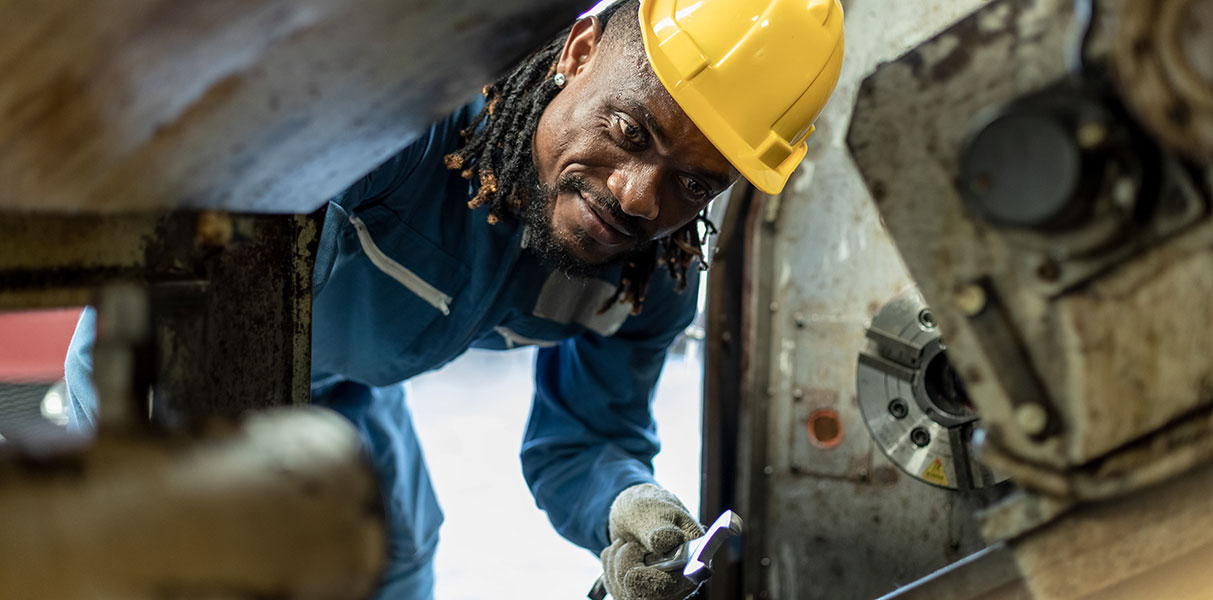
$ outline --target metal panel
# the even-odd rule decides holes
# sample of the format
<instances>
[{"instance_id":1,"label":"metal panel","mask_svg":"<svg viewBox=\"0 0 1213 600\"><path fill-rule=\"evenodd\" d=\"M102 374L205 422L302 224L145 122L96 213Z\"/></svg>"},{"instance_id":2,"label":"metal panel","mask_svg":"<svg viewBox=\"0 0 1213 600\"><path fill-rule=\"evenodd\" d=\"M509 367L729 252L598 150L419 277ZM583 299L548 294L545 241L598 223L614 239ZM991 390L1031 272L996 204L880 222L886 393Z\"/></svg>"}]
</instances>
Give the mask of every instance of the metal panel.
<instances>
[{"instance_id":1,"label":"metal panel","mask_svg":"<svg viewBox=\"0 0 1213 600\"><path fill-rule=\"evenodd\" d=\"M0 177L0 206L8 209L89 211L148 210L173 207L308 213L400 149L433 120L468 100L478 89L567 24L592 3L587 0L530 0L525 2L392 0L63 0L0 0Z\"/></svg>"},{"instance_id":2,"label":"metal panel","mask_svg":"<svg viewBox=\"0 0 1213 600\"><path fill-rule=\"evenodd\" d=\"M713 402L727 403L730 378L712 372L742 369L741 381L732 380L739 406L737 496L732 503L749 522L763 524L747 530L741 583L728 590L711 589L711 598L872 598L924 575L982 547L972 515L985 498L938 489L905 476L873 446L855 399L855 359L866 343L865 328L877 309L912 283L887 234L842 141L861 78L881 61L889 60L982 3L974 0L903 3L855 0L847 4L848 54L837 90L810 139L809 155L779 198L758 197L747 222L744 256L724 244L714 268L729 274L722 282L713 270L712 325L742 339L711 337L725 351L709 357L709 408L705 419L713 415ZM842 435L831 444L810 440L808 420L822 410L837 413ZM715 314L725 306L719 286L744 296L743 306L728 305L734 316ZM724 233L730 244L738 243L734 232ZM705 495L706 510L718 500Z\"/></svg>"},{"instance_id":3,"label":"metal panel","mask_svg":"<svg viewBox=\"0 0 1213 600\"><path fill-rule=\"evenodd\" d=\"M1063 98L1080 99L1065 59L1073 54L1075 4L1062 0L998 0L894 62L882 66L863 84L848 141L886 220L954 352L953 358L988 429L987 457L1019 482L1054 494L1101 499L1163 478L1195 465L1213 446L1199 435L1158 446L1175 450L1141 453L1120 462L1141 467L1124 470L1092 462L1182 417L1205 414L1213 404L1213 361L1205 350L1213 322L1213 222L1195 177L1187 179L1164 152L1158 162L1164 183L1153 216L1110 244L1109 261L1085 273L1082 284L1059 289L1040 285L1073 267L1085 269L1084 257L1066 258L1067 236L1084 230L1038 233L1040 240L1062 244L1042 250L1026 241L1034 230L1008 230L976 217L958 192L962 159L977 126L1013 101L1040 97L1059 89ZM1095 3L1100 18L1088 49L1096 55L1115 41L1119 0ZM1176 189L1199 205L1194 214L1182 202L1177 208L1191 219L1163 234L1156 227L1173 209L1169 200ZM1098 470L1073 476L1062 472L1082 466ZM1132 154L1149 155L1149 146L1131 145ZM1190 171L1208 177L1207 166L1192 165ZM1038 379L1044 392L1024 386Z\"/></svg>"},{"instance_id":4,"label":"metal panel","mask_svg":"<svg viewBox=\"0 0 1213 600\"><path fill-rule=\"evenodd\" d=\"M774 225L772 253L761 265L772 273L770 356L766 369L771 395L769 450L774 473L769 488L770 528L765 550L770 561L766 592L773 598L872 598L926 574L982 547L972 515L984 498L937 489L903 475L873 444L857 404L855 385L856 358L866 345L865 328L880 306L913 285L845 148L844 136L861 78L880 61L890 59L980 4L973 1L919 3L853 2L847 6L848 56L837 91L810 140L810 153L781 196L767 206L767 219ZM837 411L842 433L838 444L827 448L810 442L807 417L820 409Z\"/></svg>"}]
</instances>

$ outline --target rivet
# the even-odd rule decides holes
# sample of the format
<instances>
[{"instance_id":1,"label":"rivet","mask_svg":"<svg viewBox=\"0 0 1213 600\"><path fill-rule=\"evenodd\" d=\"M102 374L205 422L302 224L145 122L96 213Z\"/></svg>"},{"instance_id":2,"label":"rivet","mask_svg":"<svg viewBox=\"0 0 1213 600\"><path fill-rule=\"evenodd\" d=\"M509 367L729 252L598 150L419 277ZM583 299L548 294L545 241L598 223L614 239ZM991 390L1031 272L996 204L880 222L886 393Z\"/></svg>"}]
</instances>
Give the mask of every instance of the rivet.
<instances>
[{"instance_id":1,"label":"rivet","mask_svg":"<svg viewBox=\"0 0 1213 600\"><path fill-rule=\"evenodd\" d=\"M1044 431L1048 423L1048 415L1043 406L1036 403L1029 403L1018 406L1015 410L1015 418L1016 422L1024 432L1031 436L1036 436Z\"/></svg>"},{"instance_id":2,"label":"rivet","mask_svg":"<svg viewBox=\"0 0 1213 600\"><path fill-rule=\"evenodd\" d=\"M1077 142L1082 149L1090 150L1099 147L1107 140L1108 135L1108 131L1106 127L1103 123L1096 121L1083 123L1078 129L1076 133Z\"/></svg>"},{"instance_id":3,"label":"rivet","mask_svg":"<svg viewBox=\"0 0 1213 600\"><path fill-rule=\"evenodd\" d=\"M981 286L974 284L969 284L960 289L955 296L955 302L958 308L967 316L975 316L984 310L988 300L986 292Z\"/></svg>"}]
</instances>

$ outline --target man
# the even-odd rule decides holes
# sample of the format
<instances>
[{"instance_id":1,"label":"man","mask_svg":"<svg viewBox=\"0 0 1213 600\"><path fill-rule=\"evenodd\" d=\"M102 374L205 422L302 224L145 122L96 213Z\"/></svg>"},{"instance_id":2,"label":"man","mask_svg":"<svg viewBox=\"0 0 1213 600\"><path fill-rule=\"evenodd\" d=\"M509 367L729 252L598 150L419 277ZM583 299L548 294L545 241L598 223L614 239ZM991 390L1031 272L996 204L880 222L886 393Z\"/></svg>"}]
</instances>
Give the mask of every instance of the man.
<instances>
[{"instance_id":1,"label":"man","mask_svg":"<svg viewBox=\"0 0 1213 600\"><path fill-rule=\"evenodd\" d=\"M432 598L432 564L441 516L399 383L450 361L470 347L501 349L537 344L534 402L521 453L524 474L539 505L562 536L602 556L607 588L616 599L683 598L689 591L677 577L643 566L645 554L666 552L703 531L679 501L654 483L651 460L659 448L648 404L668 346L694 316L701 235L707 204L742 174L766 192L777 193L803 156L812 124L837 80L842 56L841 7L836 0L713 0L683 5L674 0L630 1L579 22L486 89L483 98L457 111L329 203L314 274L312 400L345 415L362 432L386 495L390 548L380 598ZM89 378L93 314L85 311L68 358L68 380L77 422L88 427L95 404Z\"/></svg>"}]
</instances>

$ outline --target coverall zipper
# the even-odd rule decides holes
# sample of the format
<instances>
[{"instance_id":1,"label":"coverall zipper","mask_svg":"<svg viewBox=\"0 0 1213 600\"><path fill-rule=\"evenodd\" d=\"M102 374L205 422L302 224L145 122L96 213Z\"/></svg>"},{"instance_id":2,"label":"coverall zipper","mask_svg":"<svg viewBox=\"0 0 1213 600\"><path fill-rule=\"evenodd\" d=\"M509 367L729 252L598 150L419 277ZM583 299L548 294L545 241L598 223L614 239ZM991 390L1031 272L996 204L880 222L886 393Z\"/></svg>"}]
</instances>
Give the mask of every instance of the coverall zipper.
<instances>
[{"instance_id":1,"label":"coverall zipper","mask_svg":"<svg viewBox=\"0 0 1213 600\"><path fill-rule=\"evenodd\" d=\"M381 271L397 281L445 315L449 316L450 312L449 304L453 299L427 282L415 273L385 254L375 243L368 229L361 219L351 214L348 219L355 226L360 244L364 252L374 265Z\"/></svg>"}]
</instances>

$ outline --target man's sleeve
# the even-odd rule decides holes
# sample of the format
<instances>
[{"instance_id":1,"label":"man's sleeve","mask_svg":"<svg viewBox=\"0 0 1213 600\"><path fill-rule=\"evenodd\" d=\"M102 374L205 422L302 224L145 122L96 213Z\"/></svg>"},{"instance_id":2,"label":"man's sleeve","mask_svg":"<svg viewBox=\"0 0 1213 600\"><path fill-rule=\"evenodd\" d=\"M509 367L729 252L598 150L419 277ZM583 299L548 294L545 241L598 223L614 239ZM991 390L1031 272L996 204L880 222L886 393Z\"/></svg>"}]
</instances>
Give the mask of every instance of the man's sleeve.
<instances>
[{"instance_id":1,"label":"man's sleeve","mask_svg":"<svg viewBox=\"0 0 1213 600\"><path fill-rule=\"evenodd\" d=\"M95 338L96 320L95 309L87 306L82 312L65 359L65 378L68 400L68 430L76 432L90 432L96 429L97 398L92 379L93 366L92 355Z\"/></svg>"},{"instance_id":2,"label":"man's sleeve","mask_svg":"<svg viewBox=\"0 0 1213 600\"><path fill-rule=\"evenodd\" d=\"M588 332L538 352L535 368L536 391L521 454L524 475L539 507L546 511L556 531L570 541L597 553L608 544L607 523L610 504L619 492L635 484L654 482L652 460L660 448L649 405L670 344L695 317L698 275L692 268L687 289L680 294L673 291L671 279L663 273L656 273L641 314L629 318L615 335L608 337Z\"/></svg>"}]
</instances>

